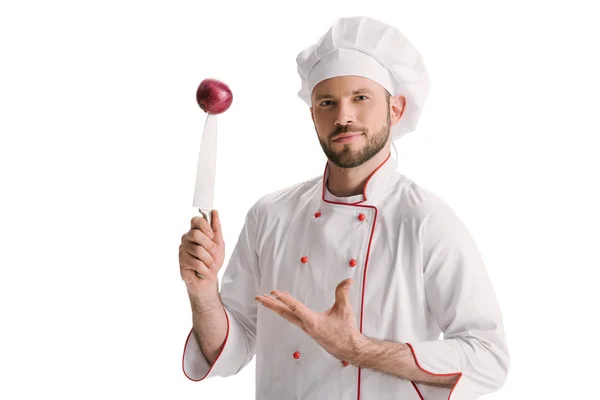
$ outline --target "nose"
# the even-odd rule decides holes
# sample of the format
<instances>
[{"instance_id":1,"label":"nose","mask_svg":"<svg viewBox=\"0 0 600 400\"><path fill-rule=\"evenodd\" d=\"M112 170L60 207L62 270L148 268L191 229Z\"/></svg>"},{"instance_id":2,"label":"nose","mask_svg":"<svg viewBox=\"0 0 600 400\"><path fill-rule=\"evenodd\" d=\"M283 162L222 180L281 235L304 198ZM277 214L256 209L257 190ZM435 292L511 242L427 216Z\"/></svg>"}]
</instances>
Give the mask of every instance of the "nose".
<instances>
[{"instance_id":1,"label":"nose","mask_svg":"<svg viewBox=\"0 0 600 400\"><path fill-rule=\"evenodd\" d=\"M350 125L354 123L356 119L355 116L354 107L346 101L339 101L336 115L335 120L335 125L338 126Z\"/></svg>"}]
</instances>

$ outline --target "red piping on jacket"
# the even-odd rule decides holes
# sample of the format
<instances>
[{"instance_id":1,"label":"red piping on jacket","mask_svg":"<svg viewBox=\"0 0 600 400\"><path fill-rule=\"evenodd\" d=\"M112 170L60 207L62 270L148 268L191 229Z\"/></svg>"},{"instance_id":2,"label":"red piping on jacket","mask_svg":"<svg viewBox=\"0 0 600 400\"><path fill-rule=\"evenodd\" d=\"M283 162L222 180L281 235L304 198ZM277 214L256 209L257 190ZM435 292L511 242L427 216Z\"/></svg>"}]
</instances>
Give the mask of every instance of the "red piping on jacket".
<instances>
[{"instance_id":1,"label":"red piping on jacket","mask_svg":"<svg viewBox=\"0 0 600 400\"><path fill-rule=\"evenodd\" d=\"M322 200L328 203L334 204L347 205L357 205L367 200L366 190L371 179L380 168L388 161L391 156L391 151L387 158L368 176L368 177L363 187L363 195L364 199L360 201L353 203L342 203L329 201L325 199L325 188L326 186L325 177L328 167L327 163L325 169L323 176L324 177L322 187ZM368 207L374 208L376 207L369 206Z\"/></svg>"},{"instance_id":2,"label":"red piping on jacket","mask_svg":"<svg viewBox=\"0 0 600 400\"><path fill-rule=\"evenodd\" d=\"M421 400L425 400L418 387L414 381L411 381L411 383L413 387L419 396L419 397Z\"/></svg>"},{"instance_id":3,"label":"red piping on jacket","mask_svg":"<svg viewBox=\"0 0 600 400\"><path fill-rule=\"evenodd\" d=\"M410 343L406 343L410 349L416 364L422 371L434 376L453 376L458 375L458 378L451 390L447 399L450 400L452 393L458 384L462 376L462 372L451 373L443 374L438 374L430 372L425 369L420 365L415 353L414 349ZM422 400L424 399L416 384L410 381Z\"/></svg>"},{"instance_id":4,"label":"red piping on jacket","mask_svg":"<svg viewBox=\"0 0 600 400\"><path fill-rule=\"evenodd\" d=\"M223 352L225 348L228 338L230 330L230 325L229 318L224 307L227 324L227 330L226 337L224 341L223 345L217 357L210 367L206 374L201 378L196 380L188 376L186 372L184 367L185 353L187 346L187 344L193 331L193 327L190 331L187 338L184 346L184 350L182 358L182 369L185 376L189 379L195 382L199 382L206 378L211 371Z\"/></svg>"},{"instance_id":5,"label":"red piping on jacket","mask_svg":"<svg viewBox=\"0 0 600 400\"><path fill-rule=\"evenodd\" d=\"M322 193L322 200L327 203L334 204L367 208L371 208L375 210L375 215L369 241L364 270L361 300L360 327L360 331L362 334L363 326L364 298L366 282L366 276L370 254L371 246L376 224L378 213L378 209L374 206L364 205L360 205L361 202L367 201L366 190L371 179L380 168L388 161L391 156L391 151L388 156L368 177L363 188L363 200L355 203L345 203L329 201L325 199L325 188L327 183L325 179L328 166L327 163L325 169L323 176ZM358 368L358 377L357 400L360 400L361 370L361 368ZM417 392L420 394L417 388Z\"/></svg>"}]
</instances>

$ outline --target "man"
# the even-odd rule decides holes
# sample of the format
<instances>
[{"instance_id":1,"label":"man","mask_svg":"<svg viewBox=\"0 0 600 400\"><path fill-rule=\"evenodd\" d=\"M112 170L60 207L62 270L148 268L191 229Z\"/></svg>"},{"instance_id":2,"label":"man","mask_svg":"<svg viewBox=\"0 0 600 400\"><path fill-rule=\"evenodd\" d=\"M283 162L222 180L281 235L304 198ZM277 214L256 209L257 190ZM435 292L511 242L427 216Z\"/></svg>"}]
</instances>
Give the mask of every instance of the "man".
<instances>
[{"instance_id":1,"label":"man","mask_svg":"<svg viewBox=\"0 0 600 400\"><path fill-rule=\"evenodd\" d=\"M420 55L397 29L367 17L340 18L318 42L297 55L298 71L302 80L301 98L308 104L321 147L328 158L324 175L263 196L251 207L218 291L217 275L224 259L224 245L218 213L213 211L212 228L203 218L193 217L191 229L181 238L180 266L192 306L193 326L184 346L183 371L194 382L215 376L230 376L242 370L256 353L256 399L399 399L454 400L473 399L502 387L510 365L500 308L475 243L457 215L441 199L397 172L390 151L392 141L415 129L430 84ZM196 271L207 279L198 279Z\"/></svg>"}]
</instances>

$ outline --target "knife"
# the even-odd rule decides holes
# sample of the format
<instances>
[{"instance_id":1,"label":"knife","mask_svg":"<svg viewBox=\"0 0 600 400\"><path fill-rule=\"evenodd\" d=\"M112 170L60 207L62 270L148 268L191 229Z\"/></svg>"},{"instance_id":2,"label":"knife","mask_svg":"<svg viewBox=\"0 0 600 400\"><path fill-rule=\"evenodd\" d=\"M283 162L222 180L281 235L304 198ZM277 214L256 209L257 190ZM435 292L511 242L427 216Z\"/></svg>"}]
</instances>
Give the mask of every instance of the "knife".
<instances>
[{"instance_id":1,"label":"knife","mask_svg":"<svg viewBox=\"0 0 600 400\"><path fill-rule=\"evenodd\" d=\"M199 152L193 202L193 207L198 208L202 217L204 217L212 228L212 215L214 196L217 150L217 115L208 113L206 121ZM202 275L197 272L195 273L199 278L204 279Z\"/></svg>"}]
</instances>

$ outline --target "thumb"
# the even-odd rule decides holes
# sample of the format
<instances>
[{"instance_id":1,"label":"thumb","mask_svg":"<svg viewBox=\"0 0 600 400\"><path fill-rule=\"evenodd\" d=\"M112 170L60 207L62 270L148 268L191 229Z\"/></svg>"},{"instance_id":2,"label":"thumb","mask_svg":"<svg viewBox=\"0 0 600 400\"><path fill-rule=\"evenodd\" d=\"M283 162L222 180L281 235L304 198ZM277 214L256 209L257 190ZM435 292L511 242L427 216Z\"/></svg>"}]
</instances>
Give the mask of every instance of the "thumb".
<instances>
[{"instance_id":1,"label":"thumb","mask_svg":"<svg viewBox=\"0 0 600 400\"><path fill-rule=\"evenodd\" d=\"M336 301L339 305L343 305L348 303L349 295L349 291L351 286L353 282L353 278L348 278L341 282L340 282L336 288Z\"/></svg>"},{"instance_id":2,"label":"thumb","mask_svg":"<svg viewBox=\"0 0 600 400\"><path fill-rule=\"evenodd\" d=\"M223 238L219 214L217 210L212 210L212 216L211 214L212 222L212 229L214 233L214 236L213 241L217 244L219 245L223 243Z\"/></svg>"}]
</instances>

